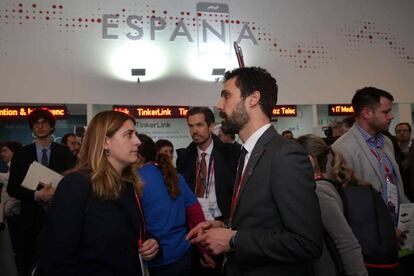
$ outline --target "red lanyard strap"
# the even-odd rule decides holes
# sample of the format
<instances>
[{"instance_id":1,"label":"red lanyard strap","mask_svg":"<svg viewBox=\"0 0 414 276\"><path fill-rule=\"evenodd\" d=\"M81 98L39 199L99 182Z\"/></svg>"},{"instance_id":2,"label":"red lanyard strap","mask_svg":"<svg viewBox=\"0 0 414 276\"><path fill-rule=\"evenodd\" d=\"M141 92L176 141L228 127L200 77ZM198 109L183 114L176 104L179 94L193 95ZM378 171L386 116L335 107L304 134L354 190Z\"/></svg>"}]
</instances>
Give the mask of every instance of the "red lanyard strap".
<instances>
[{"instance_id":1,"label":"red lanyard strap","mask_svg":"<svg viewBox=\"0 0 414 276\"><path fill-rule=\"evenodd\" d=\"M142 247L143 242L145 239L146 233L145 220L143 211L141 202L137 193L135 192L134 191L136 201L138 206L138 208L140 212L141 219L140 228L140 236L138 242L138 246L141 247Z\"/></svg>"}]
</instances>

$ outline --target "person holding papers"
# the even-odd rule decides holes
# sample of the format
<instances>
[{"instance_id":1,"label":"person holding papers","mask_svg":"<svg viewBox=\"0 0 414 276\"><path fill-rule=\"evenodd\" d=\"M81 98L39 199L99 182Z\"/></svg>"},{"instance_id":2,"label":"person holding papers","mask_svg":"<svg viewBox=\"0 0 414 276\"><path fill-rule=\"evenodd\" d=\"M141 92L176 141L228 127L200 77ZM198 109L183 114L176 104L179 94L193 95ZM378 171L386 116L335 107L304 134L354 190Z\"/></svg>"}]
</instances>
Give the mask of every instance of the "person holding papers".
<instances>
[{"instance_id":1,"label":"person holding papers","mask_svg":"<svg viewBox=\"0 0 414 276\"><path fill-rule=\"evenodd\" d=\"M135 127L135 120L130 116L120 112L112 111L103 111L95 116L88 126L81 149L79 162L74 171L65 176L59 184L52 202L48 209L40 259L40 275L44 276L53 275L63 276L68 275L97 275L101 276L110 275L135 276L144 274L142 260L149 261L157 255L159 246L155 239L146 239L147 235L142 206L139 198L142 191L142 183L132 166L137 160L138 147L141 143L136 134Z\"/></svg>"},{"instance_id":2,"label":"person holding papers","mask_svg":"<svg viewBox=\"0 0 414 276\"><path fill-rule=\"evenodd\" d=\"M21 185L32 162L36 161L56 172L61 173L73 167L74 163L70 152L65 146L52 142L51 136L55 128L55 118L48 110L40 109L35 109L28 115L28 122L35 138L35 142L24 147L20 150L16 152L11 162L9 181L7 189L8 194L13 197L21 200L21 210L18 225L17 242L16 259L19 272L19 275L28 275L33 264L37 249L37 238L43 226L44 218L44 210L47 203L53 198L54 190L48 183L36 183L38 190L31 190L21 186Z\"/></svg>"}]
</instances>

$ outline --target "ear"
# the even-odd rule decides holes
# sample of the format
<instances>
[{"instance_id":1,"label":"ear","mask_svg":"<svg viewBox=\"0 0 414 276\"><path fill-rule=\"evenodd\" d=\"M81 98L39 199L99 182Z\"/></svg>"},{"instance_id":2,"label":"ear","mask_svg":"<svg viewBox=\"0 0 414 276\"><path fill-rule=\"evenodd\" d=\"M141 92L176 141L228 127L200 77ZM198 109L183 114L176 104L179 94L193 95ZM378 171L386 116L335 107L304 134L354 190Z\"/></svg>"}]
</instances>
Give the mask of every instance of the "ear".
<instances>
[{"instance_id":1,"label":"ear","mask_svg":"<svg viewBox=\"0 0 414 276\"><path fill-rule=\"evenodd\" d=\"M103 148L104 150L108 150L110 147L111 141L109 137L105 136L104 141Z\"/></svg>"},{"instance_id":2,"label":"ear","mask_svg":"<svg viewBox=\"0 0 414 276\"><path fill-rule=\"evenodd\" d=\"M365 107L363 109L362 107L361 114L360 116L366 120L370 119L373 113L373 110L371 108Z\"/></svg>"},{"instance_id":3,"label":"ear","mask_svg":"<svg viewBox=\"0 0 414 276\"><path fill-rule=\"evenodd\" d=\"M250 107L253 107L259 104L261 98L261 94L258 90L254 91L248 96L249 100L248 98L248 103Z\"/></svg>"}]
</instances>

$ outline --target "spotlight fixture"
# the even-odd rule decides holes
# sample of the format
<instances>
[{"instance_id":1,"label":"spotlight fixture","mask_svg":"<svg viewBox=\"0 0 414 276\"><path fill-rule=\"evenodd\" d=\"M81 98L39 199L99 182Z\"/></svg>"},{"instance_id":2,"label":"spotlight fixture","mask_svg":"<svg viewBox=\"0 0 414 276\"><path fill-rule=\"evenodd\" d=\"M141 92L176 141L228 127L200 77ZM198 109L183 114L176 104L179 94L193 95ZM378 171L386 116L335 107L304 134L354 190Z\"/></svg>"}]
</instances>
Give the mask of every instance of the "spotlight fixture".
<instances>
[{"instance_id":1,"label":"spotlight fixture","mask_svg":"<svg viewBox=\"0 0 414 276\"><path fill-rule=\"evenodd\" d=\"M146 74L146 69L144 68L139 68L135 69L131 69L131 75L133 76L137 76L137 83L140 83L140 78L138 77L143 76L147 75Z\"/></svg>"},{"instance_id":2,"label":"spotlight fixture","mask_svg":"<svg viewBox=\"0 0 414 276\"><path fill-rule=\"evenodd\" d=\"M211 75L214 76L218 76L215 79L216 84L220 79L220 77L224 75L225 71L225 68L213 68L212 71Z\"/></svg>"}]
</instances>

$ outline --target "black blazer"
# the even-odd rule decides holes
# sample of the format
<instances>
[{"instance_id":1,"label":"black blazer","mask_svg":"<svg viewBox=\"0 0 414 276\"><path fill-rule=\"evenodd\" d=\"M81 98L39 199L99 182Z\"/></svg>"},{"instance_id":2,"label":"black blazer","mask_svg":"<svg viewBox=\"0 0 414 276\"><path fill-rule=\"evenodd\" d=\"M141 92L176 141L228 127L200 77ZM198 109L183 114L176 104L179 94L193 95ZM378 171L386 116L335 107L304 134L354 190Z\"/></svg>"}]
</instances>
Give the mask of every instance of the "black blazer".
<instances>
[{"instance_id":1,"label":"black blazer","mask_svg":"<svg viewBox=\"0 0 414 276\"><path fill-rule=\"evenodd\" d=\"M133 185L125 182L125 187L117 201L102 201L93 197L91 184L89 178L85 173L73 172L63 178L57 189L53 200L46 214L45 234L41 252L40 267L41 275L56 275L63 276L68 275L111 276L120 275L131 276L141 275L138 251L138 242L140 235L140 227L143 223L138 206L135 199Z\"/></svg>"},{"instance_id":2,"label":"black blazer","mask_svg":"<svg viewBox=\"0 0 414 276\"><path fill-rule=\"evenodd\" d=\"M274 128L270 127L259 139L252 152L246 167L239 197L237 202L232 226L237 232L235 240L235 250L228 255L227 276L240 275L286 275L290 276L303 275L312 275L312 269L309 263L311 259L316 258L321 254L322 246L322 225L318 200L315 191L315 184L313 180L313 171L308 157L300 146L288 140L277 134Z\"/></svg>"},{"instance_id":3,"label":"black blazer","mask_svg":"<svg viewBox=\"0 0 414 276\"><path fill-rule=\"evenodd\" d=\"M236 170L236 165L239 152L234 150L234 146L230 144L225 144L219 140L217 136L213 134L213 141L214 145L212 153L214 160L215 186L215 190L217 199L217 203L224 220L229 217L232 192L233 192L234 179ZM177 149L177 159L176 164L178 172L183 175L190 188L194 193L196 180L196 162L198 154L196 145L193 141L186 149Z\"/></svg>"},{"instance_id":4,"label":"black blazer","mask_svg":"<svg viewBox=\"0 0 414 276\"><path fill-rule=\"evenodd\" d=\"M19 151L15 153L11 162L8 188L8 192L11 196L21 200L24 202L29 202L34 203L34 191L33 191L20 186L32 162L35 161L41 162L37 158L35 142L24 147ZM70 150L65 146L52 142L51 147L51 151L49 164L49 168L59 173L62 173L74 166L74 161Z\"/></svg>"},{"instance_id":5,"label":"black blazer","mask_svg":"<svg viewBox=\"0 0 414 276\"><path fill-rule=\"evenodd\" d=\"M22 149L15 153L11 162L9 181L7 190L10 196L14 197L21 200L21 210L19 220L18 254L22 254L30 258L35 246L35 242L44 222L44 210L41 205L41 203L34 201L34 195L35 191L30 190L23 187L21 185L31 163L37 160L36 148L35 143L32 143L22 148ZM52 142L50 155L49 168L59 173L62 173L74 166L73 158L69 149L65 146ZM27 264L31 261L23 257L23 262Z\"/></svg>"}]
</instances>

